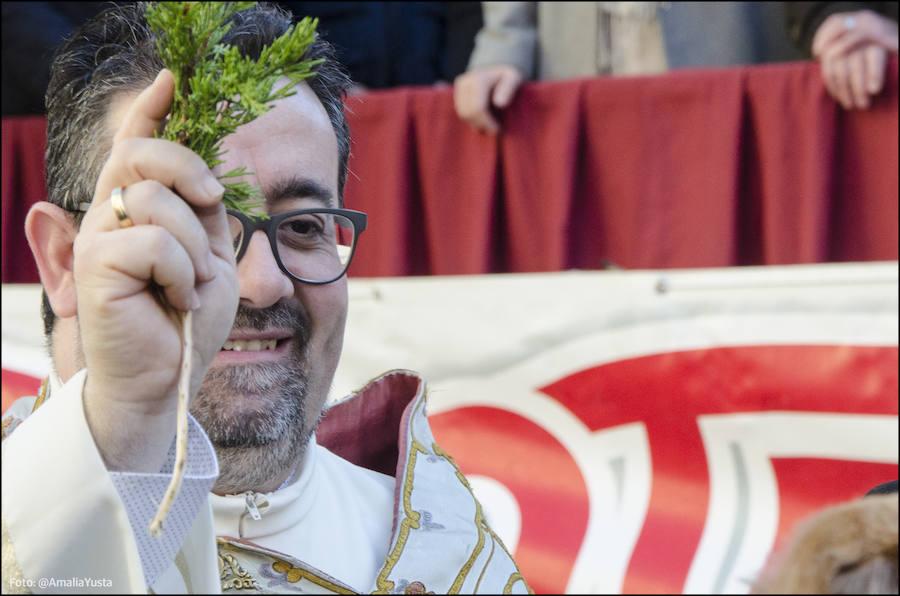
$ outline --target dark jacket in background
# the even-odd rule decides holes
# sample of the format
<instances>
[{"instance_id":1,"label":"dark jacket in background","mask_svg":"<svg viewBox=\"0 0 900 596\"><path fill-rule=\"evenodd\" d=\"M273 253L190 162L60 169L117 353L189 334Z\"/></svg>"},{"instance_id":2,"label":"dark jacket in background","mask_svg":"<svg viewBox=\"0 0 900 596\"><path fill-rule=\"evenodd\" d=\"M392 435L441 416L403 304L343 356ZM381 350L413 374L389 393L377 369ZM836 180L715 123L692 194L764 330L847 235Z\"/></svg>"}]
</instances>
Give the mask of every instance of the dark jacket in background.
<instances>
[{"instance_id":1,"label":"dark jacket in background","mask_svg":"<svg viewBox=\"0 0 900 596\"><path fill-rule=\"evenodd\" d=\"M318 17L318 32L336 47L338 60L346 66L354 82L376 89L407 85L430 85L441 80L449 82L461 72L473 44L474 36L481 24L480 2L279 2L282 6L291 11L298 20L305 16Z\"/></svg>"},{"instance_id":2,"label":"dark jacket in background","mask_svg":"<svg viewBox=\"0 0 900 596\"><path fill-rule=\"evenodd\" d=\"M466 71L468 63L474 47L476 35L483 25L483 16L481 2L467 1L459 1L457 2L445 2L447 14L446 47L446 81L451 82L459 75Z\"/></svg>"},{"instance_id":3,"label":"dark jacket in background","mask_svg":"<svg viewBox=\"0 0 900 596\"><path fill-rule=\"evenodd\" d=\"M812 57L811 48L813 39L818 28L825 19L832 14L842 12L850 12L868 9L883 15L896 21L898 20L898 3L894 2L784 2L786 25L789 37L795 45L799 49L808 57Z\"/></svg>"}]
</instances>

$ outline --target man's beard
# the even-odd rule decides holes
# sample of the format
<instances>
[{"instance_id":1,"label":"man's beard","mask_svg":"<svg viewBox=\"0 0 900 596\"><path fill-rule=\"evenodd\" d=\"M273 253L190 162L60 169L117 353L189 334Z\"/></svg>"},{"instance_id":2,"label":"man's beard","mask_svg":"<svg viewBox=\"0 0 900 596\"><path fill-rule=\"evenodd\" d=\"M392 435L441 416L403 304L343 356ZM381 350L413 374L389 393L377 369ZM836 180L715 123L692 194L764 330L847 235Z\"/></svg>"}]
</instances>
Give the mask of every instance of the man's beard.
<instances>
[{"instance_id":1,"label":"man's beard","mask_svg":"<svg viewBox=\"0 0 900 596\"><path fill-rule=\"evenodd\" d=\"M210 369L191 407L191 412L207 433L218 457L220 473L213 489L218 494L233 494L271 483L274 478L294 469L304 452L315 426L306 427L309 382L307 352L310 331L306 316L299 310L281 302L269 308L258 310L239 305L235 318L234 328L264 331L268 329L290 329L294 331L290 353L281 361L274 363L223 366Z\"/></svg>"}]
</instances>

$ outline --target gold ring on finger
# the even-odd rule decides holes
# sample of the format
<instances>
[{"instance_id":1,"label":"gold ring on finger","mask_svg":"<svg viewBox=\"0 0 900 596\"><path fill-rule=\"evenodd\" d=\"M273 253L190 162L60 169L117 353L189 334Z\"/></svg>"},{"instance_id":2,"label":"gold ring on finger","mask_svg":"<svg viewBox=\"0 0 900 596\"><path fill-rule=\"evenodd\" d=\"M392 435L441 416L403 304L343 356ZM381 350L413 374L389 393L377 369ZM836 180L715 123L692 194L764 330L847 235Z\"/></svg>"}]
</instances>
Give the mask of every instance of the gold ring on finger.
<instances>
[{"instance_id":1,"label":"gold ring on finger","mask_svg":"<svg viewBox=\"0 0 900 596\"><path fill-rule=\"evenodd\" d=\"M110 203L119 223L120 228L127 228L134 225L132 220L127 213L123 199L123 187L115 187L111 193L110 198Z\"/></svg>"}]
</instances>

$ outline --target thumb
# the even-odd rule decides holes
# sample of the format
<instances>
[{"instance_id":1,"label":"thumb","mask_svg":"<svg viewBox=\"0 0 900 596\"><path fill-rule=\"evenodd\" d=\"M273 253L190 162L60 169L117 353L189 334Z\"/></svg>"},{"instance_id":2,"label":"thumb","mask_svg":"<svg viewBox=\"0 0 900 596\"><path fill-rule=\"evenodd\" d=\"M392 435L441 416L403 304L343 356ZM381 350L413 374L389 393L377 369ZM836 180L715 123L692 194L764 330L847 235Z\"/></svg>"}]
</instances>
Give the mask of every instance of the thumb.
<instances>
[{"instance_id":1,"label":"thumb","mask_svg":"<svg viewBox=\"0 0 900 596\"><path fill-rule=\"evenodd\" d=\"M172 105L174 96L174 75L169 69L162 69L152 84L139 93L131 105L113 139L113 143L127 138L138 137L152 137L156 130L161 130Z\"/></svg>"},{"instance_id":2,"label":"thumb","mask_svg":"<svg viewBox=\"0 0 900 596\"><path fill-rule=\"evenodd\" d=\"M499 108L504 108L508 106L515 94L522 81L521 75L514 69L510 69L502 72L492 94L492 104Z\"/></svg>"}]
</instances>

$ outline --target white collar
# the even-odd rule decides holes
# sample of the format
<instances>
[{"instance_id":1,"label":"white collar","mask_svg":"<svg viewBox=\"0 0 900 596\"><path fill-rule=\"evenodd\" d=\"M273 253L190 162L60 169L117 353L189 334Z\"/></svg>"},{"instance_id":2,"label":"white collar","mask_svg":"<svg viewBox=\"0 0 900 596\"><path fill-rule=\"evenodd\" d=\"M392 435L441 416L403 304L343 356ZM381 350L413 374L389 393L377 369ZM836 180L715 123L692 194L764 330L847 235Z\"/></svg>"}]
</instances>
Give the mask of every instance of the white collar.
<instances>
[{"instance_id":1,"label":"white collar","mask_svg":"<svg viewBox=\"0 0 900 596\"><path fill-rule=\"evenodd\" d=\"M210 498L213 510L214 520L217 535L248 539L257 539L284 531L302 521L312 508L316 498L318 483L316 469L318 448L314 434L308 443L300 476L293 482L272 492L266 493L247 492L239 494L222 496L211 493Z\"/></svg>"}]
</instances>

